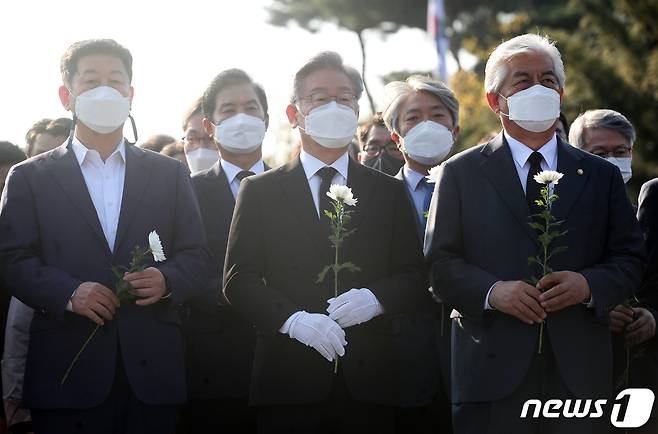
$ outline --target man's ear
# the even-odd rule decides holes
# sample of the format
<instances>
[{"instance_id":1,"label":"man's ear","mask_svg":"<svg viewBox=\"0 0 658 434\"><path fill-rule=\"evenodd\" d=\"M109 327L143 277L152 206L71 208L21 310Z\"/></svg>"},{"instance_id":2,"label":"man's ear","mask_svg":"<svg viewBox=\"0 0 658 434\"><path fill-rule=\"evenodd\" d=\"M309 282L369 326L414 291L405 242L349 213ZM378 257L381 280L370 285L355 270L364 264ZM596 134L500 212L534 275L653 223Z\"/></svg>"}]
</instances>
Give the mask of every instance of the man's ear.
<instances>
[{"instance_id":1,"label":"man's ear","mask_svg":"<svg viewBox=\"0 0 658 434\"><path fill-rule=\"evenodd\" d=\"M132 103L134 95L134 90L133 86L130 86L129 93L130 107L132 110Z\"/></svg>"},{"instance_id":2,"label":"man's ear","mask_svg":"<svg viewBox=\"0 0 658 434\"><path fill-rule=\"evenodd\" d=\"M487 102L490 108L494 113L498 114L500 110L497 93L487 93L486 96Z\"/></svg>"},{"instance_id":3,"label":"man's ear","mask_svg":"<svg viewBox=\"0 0 658 434\"><path fill-rule=\"evenodd\" d=\"M268 129L269 125L269 115L266 113L264 117L265 127L266 131Z\"/></svg>"},{"instance_id":4,"label":"man's ear","mask_svg":"<svg viewBox=\"0 0 658 434\"><path fill-rule=\"evenodd\" d=\"M66 86L62 85L63 86L60 86L58 91L59 97L63 107L68 111L73 111L73 107L72 106L73 102L73 98L72 98L70 93Z\"/></svg>"},{"instance_id":5,"label":"man's ear","mask_svg":"<svg viewBox=\"0 0 658 434\"><path fill-rule=\"evenodd\" d=\"M296 106L292 104L289 104L286 109L286 114L290 125L293 129L298 127L297 114L298 112Z\"/></svg>"},{"instance_id":6,"label":"man's ear","mask_svg":"<svg viewBox=\"0 0 658 434\"><path fill-rule=\"evenodd\" d=\"M202 123L204 130L208 136L213 137L214 137L215 130L215 126L209 119L204 117L202 121Z\"/></svg>"},{"instance_id":7,"label":"man's ear","mask_svg":"<svg viewBox=\"0 0 658 434\"><path fill-rule=\"evenodd\" d=\"M453 131L453 138L456 139L460 131L460 127L458 126L457 126L453 129L452 133Z\"/></svg>"},{"instance_id":8,"label":"man's ear","mask_svg":"<svg viewBox=\"0 0 658 434\"><path fill-rule=\"evenodd\" d=\"M394 132L393 131L390 135L391 138L399 147L400 143L400 138L398 134Z\"/></svg>"},{"instance_id":9,"label":"man's ear","mask_svg":"<svg viewBox=\"0 0 658 434\"><path fill-rule=\"evenodd\" d=\"M561 88L558 92L560 96L560 103L562 103L564 96L564 89Z\"/></svg>"}]
</instances>

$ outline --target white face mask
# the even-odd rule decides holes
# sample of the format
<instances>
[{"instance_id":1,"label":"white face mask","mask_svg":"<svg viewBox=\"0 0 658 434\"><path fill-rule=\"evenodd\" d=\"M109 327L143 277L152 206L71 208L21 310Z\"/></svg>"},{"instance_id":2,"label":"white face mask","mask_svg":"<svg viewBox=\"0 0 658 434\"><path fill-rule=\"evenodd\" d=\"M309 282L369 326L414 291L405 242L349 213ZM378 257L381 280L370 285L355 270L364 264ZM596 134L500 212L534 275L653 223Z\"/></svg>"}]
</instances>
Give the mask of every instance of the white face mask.
<instances>
[{"instance_id":1,"label":"white face mask","mask_svg":"<svg viewBox=\"0 0 658 434\"><path fill-rule=\"evenodd\" d=\"M358 126L358 119L355 111L351 108L332 101L330 103L314 108L305 118L305 128L299 128L303 131L319 144L324 147L334 149L338 149L347 146L353 139Z\"/></svg>"},{"instance_id":2,"label":"white face mask","mask_svg":"<svg viewBox=\"0 0 658 434\"><path fill-rule=\"evenodd\" d=\"M618 167L620 171L623 178L624 183L626 183L631 179L632 175L632 169L631 165L632 161L632 157L619 157L621 158L614 157L610 157L605 159L611 163Z\"/></svg>"},{"instance_id":3,"label":"white face mask","mask_svg":"<svg viewBox=\"0 0 658 434\"><path fill-rule=\"evenodd\" d=\"M416 125L410 129L402 140L403 148L404 152L413 160L425 165L435 165L441 162L450 152L454 141L452 132L442 125L430 120L426 120Z\"/></svg>"},{"instance_id":4,"label":"white face mask","mask_svg":"<svg viewBox=\"0 0 658 434\"><path fill-rule=\"evenodd\" d=\"M198 148L193 151L186 153L186 158L191 173L194 174L208 169L214 165L219 159L219 153L217 150L213 150L206 148Z\"/></svg>"},{"instance_id":5,"label":"white face mask","mask_svg":"<svg viewBox=\"0 0 658 434\"><path fill-rule=\"evenodd\" d=\"M96 132L102 134L108 134L122 127L128 117L130 110L130 98L123 96L120 92L113 88L108 86L100 86L87 91L75 97L74 110L76 117L86 126Z\"/></svg>"},{"instance_id":6,"label":"white face mask","mask_svg":"<svg viewBox=\"0 0 658 434\"><path fill-rule=\"evenodd\" d=\"M507 98L501 95L507 101L509 114L501 113L502 115L507 116L525 130L533 132L543 132L552 127L560 113L560 94L553 89L538 84L526 89L522 90Z\"/></svg>"},{"instance_id":7,"label":"white face mask","mask_svg":"<svg viewBox=\"0 0 658 434\"><path fill-rule=\"evenodd\" d=\"M242 113L239 113L221 122L215 129L214 137L221 146L228 151L239 154L245 154L250 153L256 150L261 146L266 130L265 124L262 119Z\"/></svg>"}]
</instances>

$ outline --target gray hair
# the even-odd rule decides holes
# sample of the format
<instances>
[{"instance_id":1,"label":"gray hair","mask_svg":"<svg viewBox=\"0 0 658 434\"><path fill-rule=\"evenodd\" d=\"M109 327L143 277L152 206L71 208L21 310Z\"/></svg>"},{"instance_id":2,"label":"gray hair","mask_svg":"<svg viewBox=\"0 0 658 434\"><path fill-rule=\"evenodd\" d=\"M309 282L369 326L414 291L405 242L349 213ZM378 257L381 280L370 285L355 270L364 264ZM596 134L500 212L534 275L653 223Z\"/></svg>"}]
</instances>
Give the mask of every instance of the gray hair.
<instances>
[{"instance_id":1,"label":"gray hair","mask_svg":"<svg viewBox=\"0 0 658 434\"><path fill-rule=\"evenodd\" d=\"M564 65L559 51L556 47L554 41L551 41L546 37L535 34L525 34L513 38L497 46L490 55L485 67L485 80L484 85L486 93L498 93L509 72L508 61L518 55L530 52L538 52L547 54L551 58L560 90L565 87L565 76Z\"/></svg>"},{"instance_id":2,"label":"gray hair","mask_svg":"<svg viewBox=\"0 0 658 434\"><path fill-rule=\"evenodd\" d=\"M389 131L394 132L399 135L399 114L402 103L413 93L419 91L423 91L435 96L443 103L450 113L453 121L453 127L458 126L459 116L459 103L453 92L443 82L425 76L417 75L412 75L404 81L395 81L388 83L385 87L385 108L382 114L384 122Z\"/></svg>"},{"instance_id":3,"label":"gray hair","mask_svg":"<svg viewBox=\"0 0 658 434\"><path fill-rule=\"evenodd\" d=\"M351 81L357 100L361 97L363 90L363 82L360 73L354 68L344 65L342 58L338 53L329 51L319 53L307 61L296 73L294 77L292 92L290 98L290 102L294 104L298 100L304 80L313 73L320 70L334 70L345 73Z\"/></svg>"},{"instance_id":4,"label":"gray hair","mask_svg":"<svg viewBox=\"0 0 658 434\"><path fill-rule=\"evenodd\" d=\"M606 109L597 109L595 110L589 110L579 115L574 121L571 126L569 134L569 141L571 145L578 148L582 148L586 145L585 138L585 133L587 129L594 128L606 128L614 130L618 132L630 140L631 147L636 139L636 133L634 127L626 117L617 111Z\"/></svg>"}]
</instances>

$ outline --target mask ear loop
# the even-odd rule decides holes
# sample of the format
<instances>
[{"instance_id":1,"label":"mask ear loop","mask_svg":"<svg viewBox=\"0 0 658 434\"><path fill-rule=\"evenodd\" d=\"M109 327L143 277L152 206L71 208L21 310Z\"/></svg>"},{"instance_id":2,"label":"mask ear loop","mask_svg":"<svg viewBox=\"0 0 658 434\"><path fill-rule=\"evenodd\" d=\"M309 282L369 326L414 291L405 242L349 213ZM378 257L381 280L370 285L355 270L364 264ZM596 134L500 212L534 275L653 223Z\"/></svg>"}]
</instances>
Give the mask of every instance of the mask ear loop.
<instances>
[{"instance_id":1,"label":"mask ear loop","mask_svg":"<svg viewBox=\"0 0 658 434\"><path fill-rule=\"evenodd\" d=\"M135 145L137 143L138 137L136 125L134 119L130 113L128 116L131 122L132 129L133 131L133 135L134 141L132 142L127 142L130 143L131 145Z\"/></svg>"},{"instance_id":2,"label":"mask ear loop","mask_svg":"<svg viewBox=\"0 0 658 434\"><path fill-rule=\"evenodd\" d=\"M503 112L499 108L499 113L504 116L508 118L509 118L509 114L507 114ZM506 102L508 102L508 98L499 93L498 94L501 98L505 99ZM509 109L509 105L508 103L508 107Z\"/></svg>"}]
</instances>

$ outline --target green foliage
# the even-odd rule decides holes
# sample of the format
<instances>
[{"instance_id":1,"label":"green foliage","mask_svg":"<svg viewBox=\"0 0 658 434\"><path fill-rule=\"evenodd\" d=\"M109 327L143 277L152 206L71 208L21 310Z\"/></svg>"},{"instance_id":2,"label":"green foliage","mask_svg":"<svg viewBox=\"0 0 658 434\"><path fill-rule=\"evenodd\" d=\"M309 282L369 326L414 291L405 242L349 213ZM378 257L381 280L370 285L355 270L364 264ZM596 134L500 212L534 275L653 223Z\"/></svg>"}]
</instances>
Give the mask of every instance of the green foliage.
<instances>
[{"instance_id":1,"label":"green foliage","mask_svg":"<svg viewBox=\"0 0 658 434\"><path fill-rule=\"evenodd\" d=\"M537 200L536 203L543 208L541 212L530 216L528 225L537 232L539 241L541 248L536 256L528 258L528 263L538 265L541 270L541 276L532 277L534 282L538 282L543 277L553 272L549 265L551 259L556 255L567 250L567 246L553 246L553 242L557 239L565 235L567 231L556 230L564 221L557 221L551 213L551 208L554 202L558 199L557 195L551 193L550 184L547 184L540 189L541 200Z\"/></svg>"},{"instance_id":2,"label":"green foliage","mask_svg":"<svg viewBox=\"0 0 658 434\"><path fill-rule=\"evenodd\" d=\"M329 271L332 271L334 276L335 296L337 296L338 286L338 276L341 271L345 270L351 272L357 272L361 270L351 262L339 263L339 251L346 238L355 233L356 229L347 229L346 227L351 220L353 211L347 210L344 203L340 201L331 199L334 208L333 212L324 209L325 216L330 219L331 230L328 239L334 248L335 254L335 259L334 263L326 266L323 269L318 275L316 283L320 283L324 281Z\"/></svg>"},{"instance_id":3,"label":"green foliage","mask_svg":"<svg viewBox=\"0 0 658 434\"><path fill-rule=\"evenodd\" d=\"M139 298L132 294L133 287L128 282L123 279L125 273L132 273L142 271L146 268L145 266L147 255L151 253L150 248L148 247L141 248L136 245L131 254L131 261L127 267L123 266L112 266L111 270L116 280L116 292L117 296L121 302L133 302Z\"/></svg>"}]
</instances>

